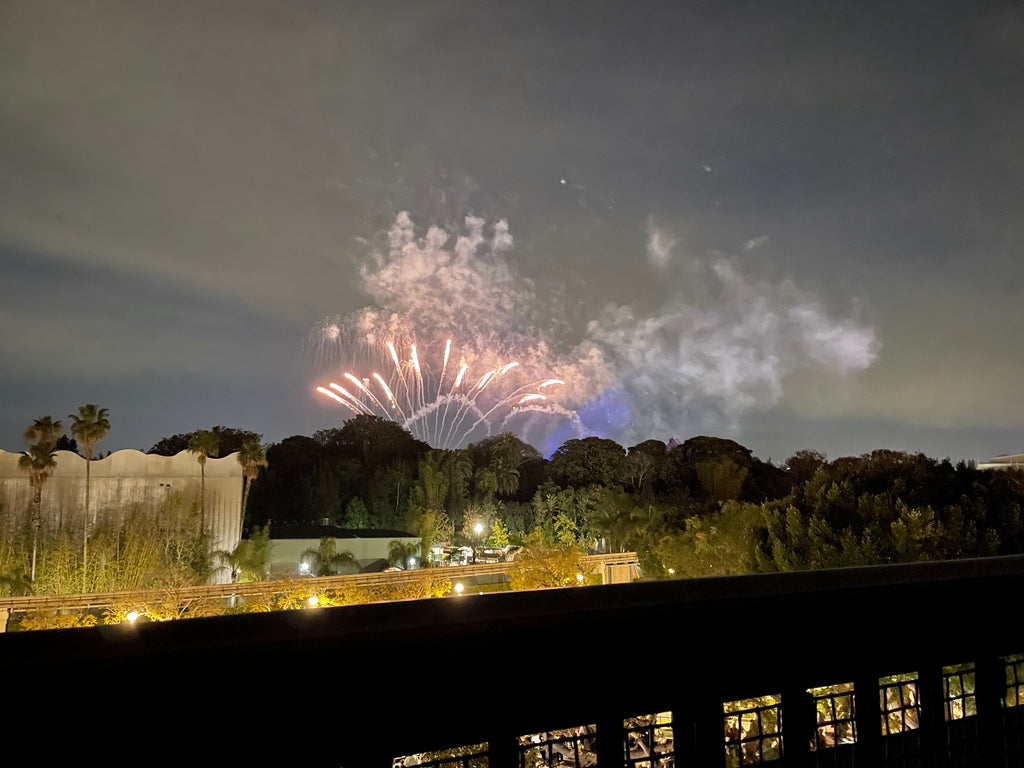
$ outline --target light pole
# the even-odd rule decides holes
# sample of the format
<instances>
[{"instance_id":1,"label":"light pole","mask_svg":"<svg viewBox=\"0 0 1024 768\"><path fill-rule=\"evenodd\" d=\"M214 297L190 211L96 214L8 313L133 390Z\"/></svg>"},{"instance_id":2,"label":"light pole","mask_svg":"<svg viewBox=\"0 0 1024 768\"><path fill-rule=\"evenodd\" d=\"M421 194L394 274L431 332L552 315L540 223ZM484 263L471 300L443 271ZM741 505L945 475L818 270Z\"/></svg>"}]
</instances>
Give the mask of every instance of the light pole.
<instances>
[{"instance_id":1,"label":"light pole","mask_svg":"<svg viewBox=\"0 0 1024 768\"><path fill-rule=\"evenodd\" d=\"M473 528L474 533L473 560L473 564L476 564L476 552L477 546L481 543L484 527L483 522L477 521Z\"/></svg>"}]
</instances>

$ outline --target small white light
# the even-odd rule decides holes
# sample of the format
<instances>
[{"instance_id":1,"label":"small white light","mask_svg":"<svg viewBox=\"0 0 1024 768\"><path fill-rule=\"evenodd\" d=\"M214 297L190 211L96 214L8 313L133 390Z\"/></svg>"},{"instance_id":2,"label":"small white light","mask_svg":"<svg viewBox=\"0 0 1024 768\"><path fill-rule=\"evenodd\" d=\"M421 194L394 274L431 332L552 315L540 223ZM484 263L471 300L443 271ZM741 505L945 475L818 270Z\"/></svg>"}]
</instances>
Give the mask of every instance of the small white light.
<instances>
[{"instance_id":1,"label":"small white light","mask_svg":"<svg viewBox=\"0 0 1024 768\"><path fill-rule=\"evenodd\" d=\"M576 577L577 583L578 581L581 585L583 583L584 579L584 575L581 573L577 573Z\"/></svg>"},{"instance_id":2,"label":"small white light","mask_svg":"<svg viewBox=\"0 0 1024 768\"><path fill-rule=\"evenodd\" d=\"M317 596L314 595L307 599L308 604L310 608L314 608L318 606L319 601Z\"/></svg>"},{"instance_id":3,"label":"small white light","mask_svg":"<svg viewBox=\"0 0 1024 768\"><path fill-rule=\"evenodd\" d=\"M668 570L668 574L670 575L674 575L675 574L675 570L673 568L669 568Z\"/></svg>"},{"instance_id":4,"label":"small white light","mask_svg":"<svg viewBox=\"0 0 1024 768\"><path fill-rule=\"evenodd\" d=\"M457 582L454 586L454 590L456 593L461 595L464 589L464 587L462 583L461 582Z\"/></svg>"},{"instance_id":5,"label":"small white light","mask_svg":"<svg viewBox=\"0 0 1024 768\"><path fill-rule=\"evenodd\" d=\"M134 610L127 613L125 618L126 618L128 622L133 624L139 617L139 613Z\"/></svg>"}]
</instances>

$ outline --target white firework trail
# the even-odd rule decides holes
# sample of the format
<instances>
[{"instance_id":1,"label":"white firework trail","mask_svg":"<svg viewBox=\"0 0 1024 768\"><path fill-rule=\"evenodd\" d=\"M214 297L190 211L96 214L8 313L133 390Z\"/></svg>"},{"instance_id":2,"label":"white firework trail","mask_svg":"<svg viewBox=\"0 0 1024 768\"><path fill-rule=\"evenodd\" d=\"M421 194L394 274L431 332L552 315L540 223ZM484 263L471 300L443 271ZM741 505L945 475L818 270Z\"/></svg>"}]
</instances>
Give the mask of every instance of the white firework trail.
<instances>
[{"instance_id":1,"label":"white firework trail","mask_svg":"<svg viewBox=\"0 0 1024 768\"><path fill-rule=\"evenodd\" d=\"M528 381L514 380L516 368L521 370L519 361L508 361L487 369L478 376L471 373L469 364L462 358L456 371L449 363L454 347L450 338L445 343L436 381L415 343L409 343L407 356L400 354L401 344L388 339L382 346L391 362L391 370L375 371L363 378L350 371L343 371L341 378L353 384L352 392L333 380L325 386L317 386L316 391L336 401L354 413L390 419L407 429L416 437L436 447L449 449L462 446L473 436L481 432L491 435L493 423L500 417L503 428L514 415L532 412L553 414L576 420L574 412L552 403L550 393L541 394L540 390L564 385L563 379L549 378Z\"/></svg>"}]
</instances>

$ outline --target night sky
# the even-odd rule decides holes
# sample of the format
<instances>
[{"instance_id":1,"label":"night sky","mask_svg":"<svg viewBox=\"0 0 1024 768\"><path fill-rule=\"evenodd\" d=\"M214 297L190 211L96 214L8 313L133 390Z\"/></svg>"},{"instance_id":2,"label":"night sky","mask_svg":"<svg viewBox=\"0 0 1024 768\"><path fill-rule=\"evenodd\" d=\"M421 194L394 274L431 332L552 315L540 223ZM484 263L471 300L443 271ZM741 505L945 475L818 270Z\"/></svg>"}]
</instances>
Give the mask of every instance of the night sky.
<instances>
[{"instance_id":1,"label":"night sky","mask_svg":"<svg viewBox=\"0 0 1024 768\"><path fill-rule=\"evenodd\" d=\"M0 2L0 447L21 451L24 426L44 414L64 419L85 402L108 407L113 429L97 449L148 448L163 436L221 424L258 431L269 442L339 424L349 411L313 390L359 351L354 317L398 318L433 359L450 332L471 356L522 357L523 367L564 377L559 406L579 414L573 421L535 414L521 426L546 451L565 438L595 434L624 443L710 434L733 438L776 462L804 447L838 457L884 447L973 460L1024 450L1024 216L1024 6L1017 2L504 2L33 2Z\"/></svg>"}]
</instances>

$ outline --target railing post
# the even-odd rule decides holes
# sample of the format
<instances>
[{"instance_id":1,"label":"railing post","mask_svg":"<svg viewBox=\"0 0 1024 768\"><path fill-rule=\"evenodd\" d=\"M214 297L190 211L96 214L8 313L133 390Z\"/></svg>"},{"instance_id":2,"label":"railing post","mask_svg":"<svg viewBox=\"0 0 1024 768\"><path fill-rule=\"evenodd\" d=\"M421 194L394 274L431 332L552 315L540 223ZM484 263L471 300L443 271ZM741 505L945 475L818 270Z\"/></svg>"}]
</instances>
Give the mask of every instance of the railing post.
<instances>
[{"instance_id":1,"label":"railing post","mask_svg":"<svg viewBox=\"0 0 1024 768\"><path fill-rule=\"evenodd\" d=\"M597 735L596 747L597 751L597 763L600 768L622 768L624 764L624 730L622 717L604 716L596 721Z\"/></svg>"},{"instance_id":2,"label":"railing post","mask_svg":"<svg viewBox=\"0 0 1024 768\"><path fill-rule=\"evenodd\" d=\"M881 708L879 701L879 678L876 673L860 670L854 678L854 692L856 733L855 758L858 764L869 765L880 765L882 758Z\"/></svg>"},{"instance_id":3,"label":"railing post","mask_svg":"<svg viewBox=\"0 0 1024 768\"><path fill-rule=\"evenodd\" d=\"M682 759L677 760L677 764L684 766L692 765L704 768L718 768L724 765L725 751L723 705L718 696L706 696L702 693L699 699L690 705L685 715L688 726L688 734L686 754L682 755Z\"/></svg>"},{"instance_id":4,"label":"railing post","mask_svg":"<svg viewBox=\"0 0 1024 768\"><path fill-rule=\"evenodd\" d=\"M945 713L945 700L942 667L932 663L921 666L918 672L918 691L920 712L919 733L920 764L926 768L945 768L949 763Z\"/></svg>"},{"instance_id":5,"label":"railing post","mask_svg":"<svg viewBox=\"0 0 1024 768\"><path fill-rule=\"evenodd\" d=\"M502 732L493 736L488 742L489 768L518 768L518 740L516 736L509 736L507 732Z\"/></svg>"},{"instance_id":6,"label":"railing post","mask_svg":"<svg viewBox=\"0 0 1024 768\"><path fill-rule=\"evenodd\" d=\"M1006 685L1006 676L1005 663L1001 658L986 656L975 661L975 689L978 724L979 753L981 764L989 766L1006 764L1005 746L1005 737L1003 731L1003 708Z\"/></svg>"},{"instance_id":7,"label":"railing post","mask_svg":"<svg viewBox=\"0 0 1024 768\"><path fill-rule=\"evenodd\" d=\"M815 719L813 698L805 688L789 686L782 691L782 728L784 764L789 768L807 768L810 764L809 748L812 739Z\"/></svg>"}]
</instances>

